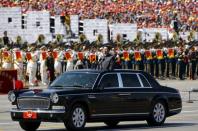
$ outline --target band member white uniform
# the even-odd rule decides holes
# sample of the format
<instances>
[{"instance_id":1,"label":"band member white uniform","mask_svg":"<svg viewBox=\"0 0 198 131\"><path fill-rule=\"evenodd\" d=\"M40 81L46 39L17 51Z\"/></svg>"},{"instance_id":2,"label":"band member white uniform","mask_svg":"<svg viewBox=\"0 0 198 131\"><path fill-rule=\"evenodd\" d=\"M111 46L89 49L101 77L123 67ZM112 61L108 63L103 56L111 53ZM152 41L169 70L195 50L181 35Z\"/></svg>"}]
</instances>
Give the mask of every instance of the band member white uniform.
<instances>
[{"instance_id":1,"label":"band member white uniform","mask_svg":"<svg viewBox=\"0 0 198 131\"><path fill-rule=\"evenodd\" d=\"M47 70L46 62L47 54L47 48L44 46L43 46L39 49L41 50L40 55L40 59L39 57L40 61L40 66L41 80L43 85L47 85L48 81Z\"/></svg>"},{"instance_id":2,"label":"band member white uniform","mask_svg":"<svg viewBox=\"0 0 198 131\"><path fill-rule=\"evenodd\" d=\"M2 68L5 69L11 69L12 67L12 56L10 50L9 52L7 48L3 48L2 50L3 52L3 58L2 63L3 61Z\"/></svg>"},{"instance_id":3,"label":"band member white uniform","mask_svg":"<svg viewBox=\"0 0 198 131\"><path fill-rule=\"evenodd\" d=\"M74 57L75 59L74 53L71 49L67 49L65 53L68 52L70 54L70 58L66 58L67 60L67 62L66 71L70 71L74 70ZM67 56L66 55L66 57L67 57Z\"/></svg>"},{"instance_id":4,"label":"band member white uniform","mask_svg":"<svg viewBox=\"0 0 198 131\"><path fill-rule=\"evenodd\" d=\"M63 52L58 49L55 49L52 51L57 52L57 58L56 56L54 65L55 71L55 75L56 77L60 75L62 71L61 59L63 59Z\"/></svg>"},{"instance_id":5,"label":"band member white uniform","mask_svg":"<svg viewBox=\"0 0 198 131\"><path fill-rule=\"evenodd\" d=\"M14 48L13 50L14 56L14 69L18 70L17 71L17 79L19 80L23 80L24 79L24 75L23 72L24 74L23 67L23 61L24 57L22 51L21 52L18 48Z\"/></svg>"},{"instance_id":6,"label":"band member white uniform","mask_svg":"<svg viewBox=\"0 0 198 131\"><path fill-rule=\"evenodd\" d=\"M101 60L102 59L104 55L102 51L103 49L103 48L102 46L98 52L97 51L98 59L99 60Z\"/></svg>"},{"instance_id":7,"label":"band member white uniform","mask_svg":"<svg viewBox=\"0 0 198 131\"><path fill-rule=\"evenodd\" d=\"M34 52L36 51L32 48L30 49L31 53L31 58L28 62L27 68L27 72L29 76L29 84L30 86L34 86L38 83L35 82L37 81L36 77L37 63L38 55L37 57L37 52Z\"/></svg>"}]
</instances>

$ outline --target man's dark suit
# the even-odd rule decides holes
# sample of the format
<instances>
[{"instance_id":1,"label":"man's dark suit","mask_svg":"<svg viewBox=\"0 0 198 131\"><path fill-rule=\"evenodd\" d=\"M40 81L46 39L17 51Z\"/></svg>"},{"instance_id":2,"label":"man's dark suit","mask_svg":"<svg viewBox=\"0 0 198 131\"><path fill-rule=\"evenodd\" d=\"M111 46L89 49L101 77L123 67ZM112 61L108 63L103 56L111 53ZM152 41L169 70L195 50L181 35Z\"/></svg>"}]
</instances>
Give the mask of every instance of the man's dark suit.
<instances>
[{"instance_id":1,"label":"man's dark suit","mask_svg":"<svg viewBox=\"0 0 198 131\"><path fill-rule=\"evenodd\" d=\"M114 69L115 62L115 58L113 55L109 54L105 55L107 56L102 57L99 61L97 69L102 70L110 70Z\"/></svg>"},{"instance_id":2,"label":"man's dark suit","mask_svg":"<svg viewBox=\"0 0 198 131\"><path fill-rule=\"evenodd\" d=\"M55 73L54 64L54 60L53 56L48 56L46 60L47 71L49 72L50 78L50 84L55 78L55 76L54 71Z\"/></svg>"}]
</instances>

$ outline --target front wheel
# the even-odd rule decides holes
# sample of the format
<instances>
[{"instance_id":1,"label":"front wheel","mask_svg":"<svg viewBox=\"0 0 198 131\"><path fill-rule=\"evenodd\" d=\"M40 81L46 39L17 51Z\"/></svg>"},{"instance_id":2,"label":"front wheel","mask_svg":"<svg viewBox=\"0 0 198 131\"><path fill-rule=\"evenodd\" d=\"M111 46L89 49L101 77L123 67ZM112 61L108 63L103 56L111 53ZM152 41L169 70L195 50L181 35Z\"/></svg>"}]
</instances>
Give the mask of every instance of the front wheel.
<instances>
[{"instance_id":1,"label":"front wheel","mask_svg":"<svg viewBox=\"0 0 198 131\"><path fill-rule=\"evenodd\" d=\"M32 122L34 121L19 121L19 123L22 129L26 131L36 131L39 127L41 123L40 121Z\"/></svg>"},{"instance_id":2,"label":"front wheel","mask_svg":"<svg viewBox=\"0 0 198 131\"><path fill-rule=\"evenodd\" d=\"M87 115L85 108L81 105L75 105L72 109L69 115L68 121L67 119L64 123L68 131L69 130L73 131L76 130L82 130L84 127L86 123Z\"/></svg>"},{"instance_id":3,"label":"front wheel","mask_svg":"<svg viewBox=\"0 0 198 131\"><path fill-rule=\"evenodd\" d=\"M166 118L166 111L167 113L166 108L164 102L160 101L158 101L154 103L152 110L150 114L150 116L147 120L148 125L151 126L159 126L163 124L164 124L164 122Z\"/></svg>"},{"instance_id":4,"label":"front wheel","mask_svg":"<svg viewBox=\"0 0 198 131\"><path fill-rule=\"evenodd\" d=\"M118 125L119 121L107 121L105 122L104 122L107 126L112 127L116 127Z\"/></svg>"}]
</instances>

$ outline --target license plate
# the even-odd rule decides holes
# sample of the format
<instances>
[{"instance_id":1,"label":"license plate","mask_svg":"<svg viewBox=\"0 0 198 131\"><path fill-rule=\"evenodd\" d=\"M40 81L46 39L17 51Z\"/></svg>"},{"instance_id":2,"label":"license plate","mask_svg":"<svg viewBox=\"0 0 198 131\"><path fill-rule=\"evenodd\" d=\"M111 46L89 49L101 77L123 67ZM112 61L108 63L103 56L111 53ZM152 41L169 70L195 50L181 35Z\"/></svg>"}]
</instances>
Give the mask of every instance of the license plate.
<instances>
[{"instance_id":1,"label":"license plate","mask_svg":"<svg viewBox=\"0 0 198 131\"><path fill-rule=\"evenodd\" d=\"M35 112L29 111L25 111L27 112L23 112L23 118L26 119L37 119L37 113Z\"/></svg>"}]
</instances>

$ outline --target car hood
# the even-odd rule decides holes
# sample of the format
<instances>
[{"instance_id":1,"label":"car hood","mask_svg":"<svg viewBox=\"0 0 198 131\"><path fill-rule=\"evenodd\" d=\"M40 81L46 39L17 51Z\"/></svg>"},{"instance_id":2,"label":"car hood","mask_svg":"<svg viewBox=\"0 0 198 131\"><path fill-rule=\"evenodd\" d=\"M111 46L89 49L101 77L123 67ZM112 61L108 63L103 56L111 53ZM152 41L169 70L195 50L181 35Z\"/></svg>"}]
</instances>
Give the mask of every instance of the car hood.
<instances>
[{"instance_id":1,"label":"car hood","mask_svg":"<svg viewBox=\"0 0 198 131\"><path fill-rule=\"evenodd\" d=\"M83 89L77 88L59 88L61 89L55 88L49 88L45 89L33 89L21 91L22 92L18 93L18 97L50 97L51 94L56 93L59 95L73 94L80 93L85 93L91 90L92 89L85 89L81 88Z\"/></svg>"}]
</instances>

